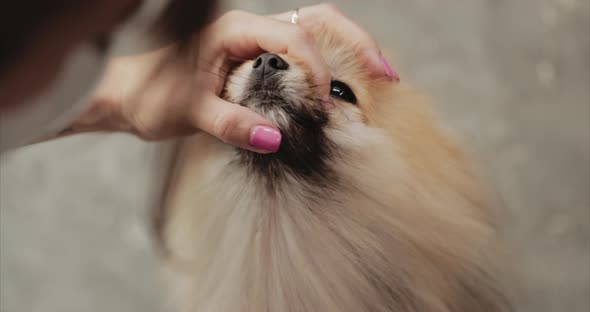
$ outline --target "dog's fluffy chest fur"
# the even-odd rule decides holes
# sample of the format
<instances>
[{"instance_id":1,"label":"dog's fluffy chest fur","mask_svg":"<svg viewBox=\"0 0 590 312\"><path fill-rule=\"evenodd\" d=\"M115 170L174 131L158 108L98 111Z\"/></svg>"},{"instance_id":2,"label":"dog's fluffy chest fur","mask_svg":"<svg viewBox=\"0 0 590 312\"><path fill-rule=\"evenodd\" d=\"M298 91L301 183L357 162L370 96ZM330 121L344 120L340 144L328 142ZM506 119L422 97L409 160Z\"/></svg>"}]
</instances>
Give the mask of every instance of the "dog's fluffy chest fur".
<instances>
[{"instance_id":1,"label":"dog's fluffy chest fur","mask_svg":"<svg viewBox=\"0 0 590 312\"><path fill-rule=\"evenodd\" d=\"M210 144L211 137L199 136L189 146L189 158L184 164L169 206L174 208L167 226L166 239L171 254L169 266L175 296L173 302L185 312L331 311L354 312L485 311L504 311L502 299L488 270L486 255L493 245L493 229L477 215L471 215L477 202L439 187L428 190L428 185L422 184L423 190L415 190L410 180L398 185L384 178L394 173L398 176L411 175L390 161L387 168L372 171L360 163L345 170L339 169L339 178L347 184L345 188L318 190L313 192L325 192L324 196L309 196L311 186L294 180L282 181L288 187L269 192L259 177L237 162L235 150L219 143ZM425 192L413 198L411 192ZM376 145L373 153L380 153Z\"/></svg>"},{"instance_id":2,"label":"dog's fluffy chest fur","mask_svg":"<svg viewBox=\"0 0 590 312\"><path fill-rule=\"evenodd\" d=\"M193 170L202 174L198 180L192 179L190 186L184 183L174 200L178 202L193 201L189 209L175 212L168 227L168 241L171 250L180 252L176 257L178 271L173 273L175 283L187 297L174 301L186 303L185 311L365 311L363 300L367 299L366 294L360 295L365 299L359 300L358 288L344 286L370 282L355 266L354 254L348 254L345 238L336 229L340 226L332 214L347 214L347 197L329 188L309 190L319 185L310 185L291 175L282 176L275 183L274 189L269 189L267 177L262 177L254 173L236 159L236 151L226 146L215 144L207 147L215 151L199 151L200 159L191 159L190 164L182 172L190 176ZM211 140L207 136L195 140ZM324 192L323 196L309 196ZM195 146L207 146L196 142ZM216 157L208 157L208 152ZM176 283L183 279L186 283Z\"/></svg>"}]
</instances>

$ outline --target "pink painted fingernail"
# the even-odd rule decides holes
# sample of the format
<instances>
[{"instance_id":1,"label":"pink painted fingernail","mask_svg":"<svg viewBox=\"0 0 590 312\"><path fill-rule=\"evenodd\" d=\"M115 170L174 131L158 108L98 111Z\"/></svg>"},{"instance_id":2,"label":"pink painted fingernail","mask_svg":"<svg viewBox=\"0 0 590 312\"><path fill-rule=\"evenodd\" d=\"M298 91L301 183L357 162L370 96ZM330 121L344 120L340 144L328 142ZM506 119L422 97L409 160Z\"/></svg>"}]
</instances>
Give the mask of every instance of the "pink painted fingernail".
<instances>
[{"instance_id":1,"label":"pink painted fingernail","mask_svg":"<svg viewBox=\"0 0 590 312\"><path fill-rule=\"evenodd\" d=\"M384 67L385 75L389 78L396 81L400 81L400 78L397 72L393 70L387 61L382 55L381 57L381 61Z\"/></svg>"},{"instance_id":2,"label":"pink painted fingernail","mask_svg":"<svg viewBox=\"0 0 590 312\"><path fill-rule=\"evenodd\" d=\"M276 129L266 126L256 126L251 130L250 137L250 145L258 149L273 152L277 152L280 146L281 141L282 137L280 132Z\"/></svg>"}]
</instances>

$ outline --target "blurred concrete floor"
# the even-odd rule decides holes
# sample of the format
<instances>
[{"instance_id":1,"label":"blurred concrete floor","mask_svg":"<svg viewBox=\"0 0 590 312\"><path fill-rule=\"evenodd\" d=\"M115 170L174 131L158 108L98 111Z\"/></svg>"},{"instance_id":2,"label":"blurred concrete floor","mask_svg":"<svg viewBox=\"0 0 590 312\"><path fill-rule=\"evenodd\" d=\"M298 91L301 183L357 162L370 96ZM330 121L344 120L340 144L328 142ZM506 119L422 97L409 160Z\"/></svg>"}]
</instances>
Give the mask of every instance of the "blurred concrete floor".
<instances>
[{"instance_id":1,"label":"blurred concrete floor","mask_svg":"<svg viewBox=\"0 0 590 312\"><path fill-rule=\"evenodd\" d=\"M394 52L396 66L403 78L432 94L439 110L453 126L467 136L486 162L507 207L506 232L516 259L514 279L517 312L587 312L590 308L590 30L590 2L586 0L467 0L451 1L417 0L413 1L385 0L363 1L343 0L334 2L372 33L386 50ZM161 177L162 164L158 154L162 147L156 144L146 144L125 136L93 136L74 138L28 148L7 156L0 161L0 311L87 312L109 311L163 311L156 275L156 262L146 230L147 209L154 201ZM260 13L278 12L312 3L308 1L235 1L225 6L243 8Z\"/></svg>"}]
</instances>

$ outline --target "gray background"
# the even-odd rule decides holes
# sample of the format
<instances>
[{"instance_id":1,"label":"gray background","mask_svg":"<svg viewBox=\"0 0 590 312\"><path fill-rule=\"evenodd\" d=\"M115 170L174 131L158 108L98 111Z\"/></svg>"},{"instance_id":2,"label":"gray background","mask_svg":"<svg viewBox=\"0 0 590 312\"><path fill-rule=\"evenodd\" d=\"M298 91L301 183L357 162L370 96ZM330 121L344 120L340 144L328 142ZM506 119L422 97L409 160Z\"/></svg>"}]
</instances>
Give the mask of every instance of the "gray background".
<instances>
[{"instance_id":1,"label":"gray background","mask_svg":"<svg viewBox=\"0 0 590 312\"><path fill-rule=\"evenodd\" d=\"M421 87L437 99L437 108L458 129L468 136L489 167L507 208L506 232L515 261L514 286L518 312L587 312L590 308L590 194L590 67L590 2L586 0L467 0L361 1L334 1L376 37L384 49L394 52L397 68L403 79ZM159 144L146 144L127 136L84 136L32 147L7 156L0 161L1 282L0 312L33 311L55 312L82 311L161 311L161 289L157 287L156 263L146 228L146 215L157 194L162 165ZM226 7L240 7L260 13L279 12L313 2L260 0L227 3Z\"/></svg>"}]
</instances>

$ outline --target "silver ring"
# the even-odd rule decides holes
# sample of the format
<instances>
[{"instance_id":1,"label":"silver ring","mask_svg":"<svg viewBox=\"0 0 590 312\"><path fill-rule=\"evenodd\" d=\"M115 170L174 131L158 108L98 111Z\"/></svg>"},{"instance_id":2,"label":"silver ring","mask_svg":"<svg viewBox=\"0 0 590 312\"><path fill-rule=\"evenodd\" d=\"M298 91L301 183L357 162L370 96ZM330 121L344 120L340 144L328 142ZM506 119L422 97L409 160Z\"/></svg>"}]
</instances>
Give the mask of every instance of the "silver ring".
<instances>
[{"instance_id":1,"label":"silver ring","mask_svg":"<svg viewBox=\"0 0 590 312\"><path fill-rule=\"evenodd\" d=\"M297 25L299 21L299 8L296 8L292 14L291 17L291 23Z\"/></svg>"}]
</instances>

